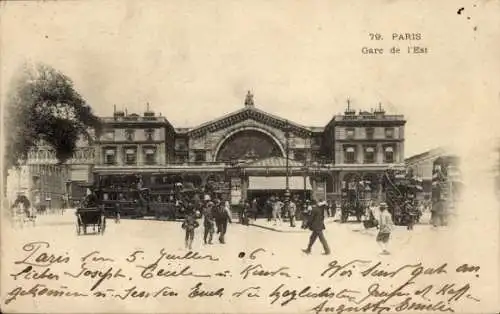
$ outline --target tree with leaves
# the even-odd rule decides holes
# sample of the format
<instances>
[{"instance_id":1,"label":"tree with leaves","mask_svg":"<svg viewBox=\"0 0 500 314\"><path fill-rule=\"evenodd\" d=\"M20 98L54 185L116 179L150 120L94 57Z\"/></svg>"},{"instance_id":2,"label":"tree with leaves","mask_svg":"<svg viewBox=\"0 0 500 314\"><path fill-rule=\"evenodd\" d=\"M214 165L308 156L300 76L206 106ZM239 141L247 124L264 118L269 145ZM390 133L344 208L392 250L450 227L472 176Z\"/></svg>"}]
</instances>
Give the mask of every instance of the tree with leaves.
<instances>
[{"instance_id":1,"label":"tree with leaves","mask_svg":"<svg viewBox=\"0 0 500 314\"><path fill-rule=\"evenodd\" d=\"M83 136L91 142L93 135L99 134L102 125L100 119L93 113L92 109L75 89L71 79L59 71L45 64L25 64L14 79L7 95L4 114L5 128L5 147L4 166L6 170L14 166L18 166L26 161L30 150L40 145L47 145L54 150L59 163L63 163L72 157L76 149L78 140Z\"/></svg>"}]
</instances>

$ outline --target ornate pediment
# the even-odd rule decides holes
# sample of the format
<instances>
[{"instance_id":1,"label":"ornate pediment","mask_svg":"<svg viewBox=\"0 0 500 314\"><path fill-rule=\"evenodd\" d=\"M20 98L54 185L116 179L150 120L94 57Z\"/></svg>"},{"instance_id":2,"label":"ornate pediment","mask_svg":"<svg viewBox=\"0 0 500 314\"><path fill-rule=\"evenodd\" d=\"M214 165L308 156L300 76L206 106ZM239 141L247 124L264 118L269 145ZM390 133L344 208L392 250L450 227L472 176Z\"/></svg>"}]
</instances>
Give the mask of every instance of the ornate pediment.
<instances>
[{"instance_id":1,"label":"ornate pediment","mask_svg":"<svg viewBox=\"0 0 500 314\"><path fill-rule=\"evenodd\" d=\"M268 126L285 131L288 129L290 133L294 134L300 137L307 137L311 136L311 130L306 127L268 113L258 109L253 106L248 105L242 109L224 116L218 119L210 121L192 129L188 132L191 136L196 137L212 132L227 128L235 124L248 120L253 120Z\"/></svg>"}]
</instances>

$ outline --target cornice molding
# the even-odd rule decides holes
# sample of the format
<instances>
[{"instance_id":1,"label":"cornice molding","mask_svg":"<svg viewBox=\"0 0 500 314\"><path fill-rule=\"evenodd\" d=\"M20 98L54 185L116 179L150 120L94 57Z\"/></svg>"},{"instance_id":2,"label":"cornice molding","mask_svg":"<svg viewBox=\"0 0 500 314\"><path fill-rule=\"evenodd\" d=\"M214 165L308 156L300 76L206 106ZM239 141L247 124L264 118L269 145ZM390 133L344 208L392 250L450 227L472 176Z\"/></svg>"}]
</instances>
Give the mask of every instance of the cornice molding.
<instances>
[{"instance_id":1,"label":"cornice molding","mask_svg":"<svg viewBox=\"0 0 500 314\"><path fill-rule=\"evenodd\" d=\"M292 122L288 122L284 119L276 117L272 115L252 107L248 107L244 109L216 120L211 121L189 131L189 135L195 137L200 137L210 132L214 132L231 126L246 120L251 119L268 126L286 131L287 124L290 132L290 133L298 135L302 137L308 137L312 136L312 131L307 128Z\"/></svg>"}]
</instances>

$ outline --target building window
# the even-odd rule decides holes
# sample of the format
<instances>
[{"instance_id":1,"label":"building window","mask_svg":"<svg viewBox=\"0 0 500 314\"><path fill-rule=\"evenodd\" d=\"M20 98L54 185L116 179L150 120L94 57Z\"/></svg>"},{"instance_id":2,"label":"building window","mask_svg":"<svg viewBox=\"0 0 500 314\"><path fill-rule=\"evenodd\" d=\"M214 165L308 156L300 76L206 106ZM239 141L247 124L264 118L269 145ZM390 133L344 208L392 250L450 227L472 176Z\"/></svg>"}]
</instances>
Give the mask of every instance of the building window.
<instances>
[{"instance_id":1,"label":"building window","mask_svg":"<svg viewBox=\"0 0 500 314\"><path fill-rule=\"evenodd\" d=\"M365 150L364 159L364 163L374 163L375 161L375 148L373 147L366 147Z\"/></svg>"},{"instance_id":2,"label":"building window","mask_svg":"<svg viewBox=\"0 0 500 314\"><path fill-rule=\"evenodd\" d=\"M187 145L186 140L182 139L176 139L175 142L175 150L179 151L183 151L187 150Z\"/></svg>"},{"instance_id":3,"label":"building window","mask_svg":"<svg viewBox=\"0 0 500 314\"><path fill-rule=\"evenodd\" d=\"M294 152L294 158L295 160L303 162L306 161L306 151L303 149L296 149Z\"/></svg>"},{"instance_id":4,"label":"building window","mask_svg":"<svg viewBox=\"0 0 500 314\"><path fill-rule=\"evenodd\" d=\"M321 146L321 138L316 136L312 138L312 145L315 146Z\"/></svg>"},{"instance_id":5,"label":"building window","mask_svg":"<svg viewBox=\"0 0 500 314\"><path fill-rule=\"evenodd\" d=\"M156 164L156 150L153 148L147 148L144 150L145 162L147 165L151 165Z\"/></svg>"},{"instance_id":6,"label":"building window","mask_svg":"<svg viewBox=\"0 0 500 314\"><path fill-rule=\"evenodd\" d=\"M317 151L315 150L311 152L311 161L316 162L323 161L322 155L321 155L320 151Z\"/></svg>"},{"instance_id":7,"label":"building window","mask_svg":"<svg viewBox=\"0 0 500 314\"><path fill-rule=\"evenodd\" d=\"M385 128L385 137L389 139L395 138L394 137L394 128Z\"/></svg>"},{"instance_id":8,"label":"building window","mask_svg":"<svg viewBox=\"0 0 500 314\"><path fill-rule=\"evenodd\" d=\"M353 139L355 136L355 129L353 128L346 128L346 138L349 139Z\"/></svg>"},{"instance_id":9,"label":"building window","mask_svg":"<svg viewBox=\"0 0 500 314\"><path fill-rule=\"evenodd\" d=\"M129 165L136 164L137 160L137 153L136 149L132 148L127 148L125 151L125 163Z\"/></svg>"},{"instance_id":10,"label":"building window","mask_svg":"<svg viewBox=\"0 0 500 314\"><path fill-rule=\"evenodd\" d=\"M154 139L154 129L146 129L145 132L145 137L147 141L153 141Z\"/></svg>"},{"instance_id":11,"label":"building window","mask_svg":"<svg viewBox=\"0 0 500 314\"><path fill-rule=\"evenodd\" d=\"M125 131L125 136L127 141L133 141L134 139L134 137L135 133L133 129L128 129L126 130Z\"/></svg>"},{"instance_id":12,"label":"building window","mask_svg":"<svg viewBox=\"0 0 500 314\"><path fill-rule=\"evenodd\" d=\"M202 162L206 161L206 154L204 150L197 150L199 151L195 151L195 162Z\"/></svg>"},{"instance_id":13,"label":"building window","mask_svg":"<svg viewBox=\"0 0 500 314\"><path fill-rule=\"evenodd\" d=\"M369 139L373 139L374 137L374 128L372 127L367 127L365 130L366 134L366 138Z\"/></svg>"},{"instance_id":14,"label":"building window","mask_svg":"<svg viewBox=\"0 0 500 314\"><path fill-rule=\"evenodd\" d=\"M387 163L393 163L394 161L394 150L392 146L389 146L385 148L384 155L384 162Z\"/></svg>"},{"instance_id":15,"label":"building window","mask_svg":"<svg viewBox=\"0 0 500 314\"><path fill-rule=\"evenodd\" d=\"M178 163L186 163L188 159L188 157L187 153L179 153L177 154L176 154L175 158L175 162Z\"/></svg>"},{"instance_id":16,"label":"building window","mask_svg":"<svg viewBox=\"0 0 500 314\"><path fill-rule=\"evenodd\" d=\"M112 165L116 163L116 153L115 149L105 149L104 152L104 163L110 165Z\"/></svg>"},{"instance_id":17,"label":"building window","mask_svg":"<svg viewBox=\"0 0 500 314\"><path fill-rule=\"evenodd\" d=\"M345 150L345 163L355 163L355 148L353 147L346 147Z\"/></svg>"}]
</instances>

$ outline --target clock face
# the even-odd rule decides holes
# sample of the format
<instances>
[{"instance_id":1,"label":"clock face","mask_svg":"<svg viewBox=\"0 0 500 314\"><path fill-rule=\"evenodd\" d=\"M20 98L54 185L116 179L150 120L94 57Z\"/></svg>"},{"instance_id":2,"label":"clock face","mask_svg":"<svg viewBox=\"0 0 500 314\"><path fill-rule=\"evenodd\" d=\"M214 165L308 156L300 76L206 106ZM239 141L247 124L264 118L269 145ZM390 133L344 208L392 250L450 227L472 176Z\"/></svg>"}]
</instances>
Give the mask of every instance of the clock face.
<instances>
[{"instance_id":1,"label":"clock face","mask_svg":"<svg viewBox=\"0 0 500 314\"><path fill-rule=\"evenodd\" d=\"M222 146L217 155L217 160L220 161L241 160L252 159L261 159L271 157L282 156L280 149L273 139L267 135L257 131L249 130L239 132L228 138Z\"/></svg>"}]
</instances>

